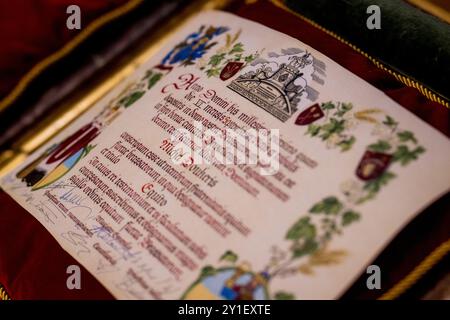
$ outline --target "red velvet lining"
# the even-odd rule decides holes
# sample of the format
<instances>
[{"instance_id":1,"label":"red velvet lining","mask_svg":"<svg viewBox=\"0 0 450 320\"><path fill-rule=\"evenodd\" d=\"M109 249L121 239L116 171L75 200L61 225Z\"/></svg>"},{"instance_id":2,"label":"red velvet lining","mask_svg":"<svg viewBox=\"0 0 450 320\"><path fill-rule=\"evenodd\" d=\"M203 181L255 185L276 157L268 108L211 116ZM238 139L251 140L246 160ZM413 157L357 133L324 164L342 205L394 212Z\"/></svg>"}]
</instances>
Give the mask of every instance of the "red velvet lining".
<instances>
[{"instance_id":1,"label":"red velvet lining","mask_svg":"<svg viewBox=\"0 0 450 320\"><path fill-rule=\"evenodd\" d=\"M18 83L23 76L36 64L58 50L71 40L93 21L102 15L124 4L128 0L99 0L95 1L87 0L15 0L13 1L0 1L0 41L1 45L0 52L0 99L4 98ZM66 7L75 4L81 8L81 30L69 30L66 26L66 21L69 16L66 12Z\"/></svg>"}]
</instances>

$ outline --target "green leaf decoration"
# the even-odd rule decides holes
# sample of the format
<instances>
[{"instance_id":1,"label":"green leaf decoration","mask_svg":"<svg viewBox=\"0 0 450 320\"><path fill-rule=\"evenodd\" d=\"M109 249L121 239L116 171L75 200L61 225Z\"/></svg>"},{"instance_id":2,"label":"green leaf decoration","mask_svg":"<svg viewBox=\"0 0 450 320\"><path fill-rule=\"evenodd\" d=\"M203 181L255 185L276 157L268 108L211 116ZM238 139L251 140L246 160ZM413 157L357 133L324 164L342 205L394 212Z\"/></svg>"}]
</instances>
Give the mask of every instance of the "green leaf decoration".
<instances>
[{"instance_id":1,"label":"green leaf decoration","mask_svg":"<svg viewBox=\"0 0 450 320\"><path fill-rule=\"evenodd\" d=\"M397 126L398 124L399 123L395 121L391 116L387 115L385 120L382 123L387 126L393 128Z\"/></svg>"},{"instance_id":2,"label":"green leaf decoration","mask_svg":"<svg viewBox=\"0 0 450 320\"><path fill-rule=\"evenodd\" d=\"M275 293L274 298L276 300L295 300L295 296L291 293L286 292L282 291L278 291L280 292Z\"/></svg>"},{"instance_id":3,"label":"green leaf decoration","mask_svg":"<svg viewBox=\"0 0 450 320\"><path fill-rule=\"evenodd\" d=\"M420 146L411 151L406 145L401 145L397 147L397 149L393 155L393 161L399 161L402 166L404 166L408 164L412 161L417 159L420 154L425 152L424 148Z\"/></svg>"},{"instance_id":4,"label":"green leaf decoration","mask_svg":"<svg viewBox=\"0 0 450 320\"><path fill-rule=\"evenodd\" d=\"M90 144L85 147L85 152L84 156L85 156L93 150L96 146L97 145L95 145Z\"/></svg>"},{"instance_id":5,"label":"green leaf decoration","mask_svg":"<svg viewBox=\"0 0 450 320\"><path fill-rule=\"evenodd\" d=\"M300 219L288 230L288 231L286 235L286 239L291 240L307 239L311 239L315 238L316 234L316 227L310 222L310 218L308 217L304 217Z\"/></svg>"},{"instance_id":6,"label":"green leaf decoration","mask_svg":"<svg viewBox=\"0 0 450 320\"><path fill-rule=\"evenodd\" d=\"M359 220L360 218L360 214L352 210L351 210L344 212L342 216L342 226L347 226L354 222Z\"/></svg>"},{"instance_id":7,"label":"green leaf decoration","mask_svg":"<svg viewBox=\"0 0 450 320\"><path fill-rule=\"evenodd\" d=\"M153 87L162 77L163 76L162 73L157 73L155 74L151 77L149 78L148 83L147 89L149 89Z\"/></svg>"},{"instance_id":8,"label":"green leaf decoration","mask_svg":"<svg viewBox=\"0 0 450 320\"><path fill-rule=\"evenodd\" d=\"M386 171L381 176L377 178L367 182L363 188L373 194L378 193L381 188L381 187L385 185L391 180L395 178L395 174L394 174L390 172Z\"/></svg>"},{"instance_id":9,"label":"green leaf decoration","mask_svg":"<svg viewBox=\"0 0 450 320\"><path fill-rule=\"evenodd\" d=\"M331 101L330 102L326 102L321 104L322 111L323 110L328 110L335 109L336 107Z\"/></svg>"},{"instance_id":10,"label":"green leaf decoration","mask_svg":"<svg viewBox=\"0 0 450 320\"><path fill-rule=\"evenodd\" d=\"M342 103L338 109L340 110L336 111L335 115L339 117L342 117L349 111L353 108L353 105L350 103Z\"/></svg>"},{"instance_id":11,"label":"green leaf decoration","mask_svg":"<svg viewBox=\"0 0 450 320\"><path fill-rule=\"evenodd\" d=\"M323 132L321 136L322 140L327 140L331 135L335 133L338 134L345 130L344 123L345 125L345 120L338 120L335 118L330 118L330 122L326 124L321 127L322 132Z\"/></svg>"},{"instance_id":12,"label":"green leaf decoration","mask_svg":"<svg viewBox=\"0 0 450 320\"><path fill-rule=\"evenodd\" d=\"M143 78L142 79L144 80L149 78L154 74L152 70L147 70Z\"/></svg>"},{"instance_id":13,"label":"green leaf decoration","mask_svg":"<svg viewBox=\"0 0 450 320\"><path fill-rule=\"evenodd\" d=\"M219 75L220 73L220 69L216 68L211 68L206 71L207 76L210 77L215 77Z\"/></svg>"},{"instance_id":14,"label":"green leaf decoration","mask_svg":"<svg viewBox=\"0 0 450 320\"><path fill-rule=\"evenodd\" d=\"M376 152L385 152L392 148L391 147L391 146L387 141L383 140L380 140L376 143L372 144L368 146L368 150L369 149Z\"/></svg>"},{"instance_id":15,"label":"green leaf decoration","mask_svg":"<svg viewBox=\"0 0 450 320\"><path fill-rule=\"evenodd\" d=\"M294 243L293 247L292 248L292 254L294 259L299 258L303 256L311 254L315 252L319 249L319 245L317 241L313 239L307 239L302 243L298 242Z\"/></svg>"},{"instance_id":16,"label":"green leaf decoration","mask_svg":"<svg viewBox=\"0 0 450 320\"><path fill-rule=\"evenodd\" d=\"M397 133L397 135L398 137L401 142L406 142L411 141L416 144L417 144L417 140L414 135L411 131L405 131L407 130L400 132Z\"/></svg>"},{"instance_id":17,"label":"green leaf decoration","mask_svg":"<svg viewBox=\"0 0 450 320\"><path fill-rule=\"evenodd\" d=\"M238 255L232 251L228 250L223 254L219 260L220 261L225 261L229 262L234 263L238 260Z\"/></svg>"},{"instance_id":18,"label":"green leaf decoration","mask_svg":"<svg viewBox=\"0 0 450 320\"><path fill-rule=\"evenodd\" d=\"M307 126L309 127L308 128L306 134L310 134L311 136L315 136L320 132L321 128L321 126L319 125L311 124Z\"/></svg>"},{"instance_id":19,"label":"green leaf decoration","mask_svg":"<svg viewBox=\"0 0 450 320\"><path fill-rule=\"evenodd\" d=\"M249 55L244 57L244 61L247 63L252 62L255 58L255 56L251 54L252 55Z\"/></svg>"},{"instance_id":20,"label":"green leaf decoration","mask_svg":"<svg viewBox=\"0 0 450 320\"><path fill-rule=\"evenodd\" d=\"M210 57L209 64L213 66L218 66L224 58L225 57L225 53L221 53L223 54L216 54Z\"/></svg>"},{"instance_id":21,"label":"green leaf decoration","mask_svg":"<svg viewBox=\"0 0 450 320\"><path fill-rule=\"evenodd\" d=\"M348 111L352 110L353 108L353 104L351 103L347 103L343 102L341 105L341 110L343 110L347 112Z\"/></svg>"},{"instance_id":22,"label":"green leaf decoration","mask_svg":"<svg viewBox=\"0 0 450 320\"><path fill-rule=\"evenodd\" d=\"M240 41L239 43L234 44L232 49L230 50L228 54L230 54L244 52L243 45Z\"/></svg>"},{"instance_id":23,"label":"green leaf decoration","mask_svg":"<svg viewBox=\"0 0 450 320\"><path fill-rule=\"evenodd\" d=\"M324 199L320 202L314 205L310 210L311 213L319 213L332 214L336 214L340 211L342 210L343 206L342 204L336 197L332 196L333 197L328 197Z\"/></svg>"},{"instance_id":24,"label":"green leaf decoration","mask_svg":"<svg viewBox=\"0 0 450 320\"><path fill-rule=\"evenodd\" d=\"M217 273L217 270L213 267L209 265L204 267L203 267L200 273L200 276L201 278L209 276L214 275Z\"/></svg>"},{"instance_id":25,"label":"green leaf decoration","mask_svg":"<svg viewBox=\"0 0 450 320\"><path fill-rule=\"evenodd\" d=\"M125 97L120 100L119 102L122 104L127 108L139 99L145 94L145 91L136 91Z\"/></svg>"},{"instance_id":26,"label":"green leaf decoration","mask_svg":"<svg viewBox=\"0 0 450 320\"><path fill-rule=\"evenodd\" d=\"M354 143L355 143L356 139L353 135L351 138L347 139L342 141L338 144L341 149L342 153L343 152L350 150Z\"/></svg>"}]
</instances>

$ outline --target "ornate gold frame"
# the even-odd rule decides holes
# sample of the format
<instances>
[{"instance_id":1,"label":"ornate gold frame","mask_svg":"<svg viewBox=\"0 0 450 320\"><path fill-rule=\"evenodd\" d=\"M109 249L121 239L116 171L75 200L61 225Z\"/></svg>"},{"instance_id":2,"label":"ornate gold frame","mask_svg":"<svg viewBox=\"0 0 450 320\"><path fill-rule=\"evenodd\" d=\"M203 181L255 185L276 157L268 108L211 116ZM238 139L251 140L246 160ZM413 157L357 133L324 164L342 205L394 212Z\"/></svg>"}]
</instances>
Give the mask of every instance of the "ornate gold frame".
<instances>
[{"instance_id":1,"label":"ornate gold frame","mask_svg":"<svg viewBox=\"0 0 450 320\"><path fill-rule=\"evenodd\" d=\"M84 113L113 88L138 68L142 64L153 56L166 42L170 36L177 32L188 19L199 12L205 10L222 8L232 1L228 0L197 0L172 18L163 25L150 37L146 41L137 52L132 53L122 64L109 73L108 77L85 92L78 95L58 108L31 130L25 133L18 141L13 144L12 148L0 154L0 176L4 175L25 160L27 156L44 144ZM7 102L20 94L24 87L38 74L55 61L62 58L97 29L113 19L125 14L138 6L144 0L129 0L131 1L94 21L77 37L61 49L39 63L24 76L8 100L3 100L1 106L7 107Z\"/></svg>"},{"instance_id":2,"label":"ornate gold frame","mask_svg":"<svg viewBox=\"0 0 450 320\"><path fill-rule=\"evenodd\" d=\"M450 12L429 0L407 0L407 1L416 6L433 15L440 18L445 21L449 23L450 23Z\"/></svg>"}]
</instances>

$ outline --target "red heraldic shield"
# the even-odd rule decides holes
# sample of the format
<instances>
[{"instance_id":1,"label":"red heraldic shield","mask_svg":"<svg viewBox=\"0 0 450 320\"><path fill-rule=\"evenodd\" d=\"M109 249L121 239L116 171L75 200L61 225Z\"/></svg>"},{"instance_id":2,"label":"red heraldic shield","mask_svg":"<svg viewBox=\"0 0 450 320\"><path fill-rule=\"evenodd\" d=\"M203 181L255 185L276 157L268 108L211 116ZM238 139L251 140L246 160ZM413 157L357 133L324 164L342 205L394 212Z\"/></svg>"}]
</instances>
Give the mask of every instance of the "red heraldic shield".
<instances>
[{"instance_id":1,"label":"red heraldic shield","mask_svg":"<svg viewBox=\"0 0 450 320\"><path fill-rule=\"evenodd\" d=\"M220 79L224 81L228 80L229 79L235 75L242 67L244 63L242 62L228 62L222 70L220 75Z\"/></svg>"},{"instance_id":2,"label":"red heraldic shield","mask_svg":"<svg viewBox=\"0 0 450 320\"><path fill-rule=\"evenodd\" d=\"M392 155L367 150L360 161L356 171L356 175L362 180L366 181L375 179L381 176L385 172L389 165L392 159Z\"/></svg>"},{"instance_id":3,"label":"red heraldic shield","mask_svg":"<svg viewBox=\"0 0 450 320\"><path fill-rule=\"evenodd\" d=\"M298 116L295 122L295 124L302 126L311 124L313 122L323 117L324 115L323 111L322 110L319 105L320 104L315 104L301 112Z\"/></svg>"}]
</instances>

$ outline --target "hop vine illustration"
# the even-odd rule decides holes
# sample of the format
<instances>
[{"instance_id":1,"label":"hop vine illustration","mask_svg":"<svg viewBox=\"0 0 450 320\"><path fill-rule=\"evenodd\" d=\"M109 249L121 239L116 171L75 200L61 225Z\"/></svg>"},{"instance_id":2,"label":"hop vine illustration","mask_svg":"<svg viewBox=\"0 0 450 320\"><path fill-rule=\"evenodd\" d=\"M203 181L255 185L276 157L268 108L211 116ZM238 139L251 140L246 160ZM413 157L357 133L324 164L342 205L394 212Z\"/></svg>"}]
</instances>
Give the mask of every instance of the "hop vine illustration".
<instances>
[{"instance_id":1,"label":"hop vine illustration","mask_svg":"<svg viewBox=\"0 0 450 320\"><path fill-rule=\"evenodd\" d=\"M354 126L354 121L350 115L349 117L349 113L353 108L353 104L340 102L335 103L331 102L322 103L321 108L325 114L325 121L320 124L310 124L305 134L319 138L327 143L327 147L331 148L338 147L343 152L347 151L351 149L356 140L354 136L346 132Z\"/></svg>"},{"instance_id":2,"label":"hop vine illustration","mask_svg":"<svg viewBox=\"0 0 450 320\"><path fill-rule=\"evenodd\" d=\"M206 75L209 77L217 77L220 75L221 71L225 65L229 62L245 62L244 66L251 62L259 56L258 51L252 54L244 55L245 50L242 42L237 42L242 30L238 30L234 35L226 34L226 41L224 45L217 50L215 54L211 56L207 62L203 61L200 62L200 69L205 71Z\"/></svg>"}]
</instances>

